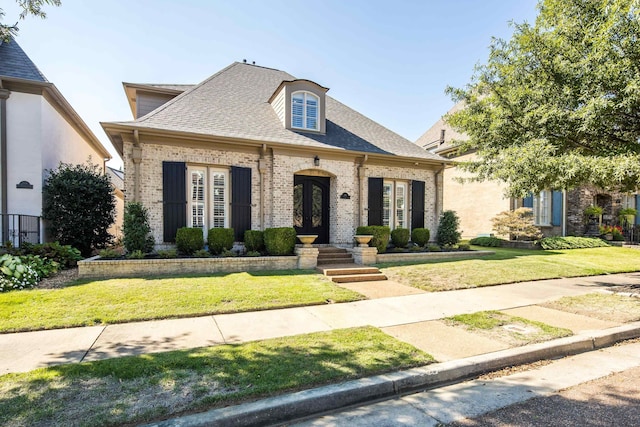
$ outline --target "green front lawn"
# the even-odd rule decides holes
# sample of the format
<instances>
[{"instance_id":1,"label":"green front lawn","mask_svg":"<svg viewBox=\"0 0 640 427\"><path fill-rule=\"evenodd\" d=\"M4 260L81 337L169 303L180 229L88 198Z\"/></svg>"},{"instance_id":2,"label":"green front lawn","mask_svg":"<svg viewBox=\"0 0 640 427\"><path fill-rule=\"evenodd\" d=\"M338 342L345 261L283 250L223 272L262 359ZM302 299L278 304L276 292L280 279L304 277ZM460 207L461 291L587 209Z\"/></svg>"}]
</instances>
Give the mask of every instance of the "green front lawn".
<instances>
[{"instance_id":1,"label":"green front lawn","mask_svg":"<svg viewBox=\"0 0 640 427\"><path fill-rule=\"evenodd\" d=\"M0 332L20 331L115 323L144 320L194 316L310 305L324 304L328 301L341 302L363 299L361 295L337 286L319 275L308 271L287 271L221 274L193 277L167 277L81 281L61 289L37 289L0 293Z\"/></svg>"},{"instance_id":2,"label":"green front lawn","mask_svg":"<svg viewBox=\"0 0 640 427\"><path fill-rule=\"evenodd\" d=\"M388 278L404 284L428 291L440 291L544 279L585 276L636 271L640 270L640 249L613 247L549 251L474 247L474 249L495 251L494 255L471 259L446 261L438 260L420 264L382 264L378 266Z\"/></svg>"},{"instance_id":3,"label":"green front lawn","mask_svg":"<svg viewBox=\"0 0 640 427\"><path fill-rule=\"evenodd\" d=\"M245 399L262 397L427 364L434 361L431 356L395 339L372 327L365 327L310 334L236 345L229 345L120 358L88 363L65 365L40 369L26 373L0 376L0 425L7 426L41 425L45 426L101 426L130 425L181 413L231 404Z\"/></svg>"}]
</instances>

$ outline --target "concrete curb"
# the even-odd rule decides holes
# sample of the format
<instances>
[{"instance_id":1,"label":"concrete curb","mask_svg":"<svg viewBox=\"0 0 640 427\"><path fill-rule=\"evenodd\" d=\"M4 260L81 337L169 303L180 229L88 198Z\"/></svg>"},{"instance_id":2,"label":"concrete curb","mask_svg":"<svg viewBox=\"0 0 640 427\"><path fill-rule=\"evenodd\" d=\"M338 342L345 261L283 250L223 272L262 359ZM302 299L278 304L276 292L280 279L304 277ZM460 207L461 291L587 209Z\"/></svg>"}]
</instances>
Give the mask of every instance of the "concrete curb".
<instances>
[{"instance_id":1,"label":"concrete curb","mask_svg":"<svg viewBox=\"0 0 640 427\"><path fill-rule=\"evenodd\" d=\"M619 341L640 337L640 321L621 326L587 333L542 343L534 344L398 372L370 377L293 393L239 405L223 408L149 424L148 427L171 427L232 426L242 427L271 425L381 399L461 381L491 371L541 360L577 354L609 346Z\"/></svg>"}]
</instances>

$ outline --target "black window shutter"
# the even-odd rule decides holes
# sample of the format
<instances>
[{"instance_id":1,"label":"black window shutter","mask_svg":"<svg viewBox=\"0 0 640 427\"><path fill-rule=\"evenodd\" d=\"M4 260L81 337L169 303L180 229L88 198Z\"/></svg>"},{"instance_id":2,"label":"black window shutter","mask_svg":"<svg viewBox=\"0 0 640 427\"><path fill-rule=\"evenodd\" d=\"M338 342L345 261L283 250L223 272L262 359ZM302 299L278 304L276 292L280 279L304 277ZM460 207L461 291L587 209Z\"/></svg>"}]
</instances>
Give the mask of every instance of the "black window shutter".
<instances>
[{"instance_id":1,"label":"black window shutter","mask_svg":"<svg viewBox=\"0 0 640 427\"><path fill-rule=\"evenodd\" d=\"M184 162L169 162L165 161L163 164L163 238L164 242L175 242L175 238L177 229L186 226L186 210L187 205L186 194L186 166Z\"/></svg>"},{"instance_id":2,"label":"black window shutter","mask_svg":"<svg viewBox=\"0 0 640 427\"><path fill-rule=\"evenodd\" d=\"M251 168L237 167L231 167L231 227L234 229L236 241L244 241L244 232L251 229Z\"/></svg>"},{"instance_id":3,"label":"black window shutter","mask_svg":"<svg viewBox=\"0 0 640 427\"><path fill-rule=\"evenodd\" d=\"M383 201L383 178L370 178L368 180L368 225L382 225Z\"/></svg>"},{"instance_id":4,"label":"black window shutter","mask_svg":"<svg viewBox=\"0 0 640 427\"><path fill-rule=\"evenodd\" d=\"M424 228L425 199L425 181L412 181L411 211L411 229L420 228Z\"/></svg>"}]
</instances>

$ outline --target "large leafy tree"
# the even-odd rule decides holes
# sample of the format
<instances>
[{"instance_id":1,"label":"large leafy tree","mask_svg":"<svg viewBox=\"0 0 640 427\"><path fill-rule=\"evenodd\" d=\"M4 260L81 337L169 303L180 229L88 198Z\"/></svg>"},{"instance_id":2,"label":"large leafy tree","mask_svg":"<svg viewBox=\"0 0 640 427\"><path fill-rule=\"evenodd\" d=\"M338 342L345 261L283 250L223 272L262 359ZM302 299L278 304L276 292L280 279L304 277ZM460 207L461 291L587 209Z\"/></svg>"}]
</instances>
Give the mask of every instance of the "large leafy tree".
<instances>
[{"instance_id":1,"label":"large leafy tree","mask_svg":"<svg viewBox=\"0 0 640 427\"><path fill-rule=\"evenodd\" d=\"M93 249L105 248L113 239L108 230L114 221L115 209L115 201L111 184L109 177L103 174L99 167L88 162L83 165L74 165L61 163L57 169L50 171L43 188L43 218L49 221L49 231L54 239L65 245L70 245L80 250L83 256L89 256Z\"/></svg>"},{"instance_id":2,"label":"large leafy tree","mask_svg":"<svg viewBox=\"0 0 640 427\"><path fill-rule=\"evenodd\" d=\"M462 165L480 180L492 179L507 183L509 195L518 196L551 188L566 189L589 183L606 189L633 190L640 184L640 2L636 0L541 0L538 5L539 14L534 24L514 24L514 34L510 40L493 39L487 64L477 67L471 82L465 88L447 88L454 100L466 104L465 108L449 115L446 119L454 128L465 133L469 139L461 144L461 150L476 150L478 160Z\"/></svg>"},{"instance_id":3,"label":"large leafy tree","mask_svg":"<svg viewBox=\"0 0 640 427\"><path fill-rule=\"evenodd\" d=\"M12 25L0 23L0 41L8 41L11 36L15 36L19 29L17 20L22 20L31 15L42 18L46 18L46 14L42 7L46 5L60 6L61 2L60 0L17 0L19 6L21 10L17 19ZM0 7L0 20L5 16L4 10Z\"/></svg>"}]
</instances>

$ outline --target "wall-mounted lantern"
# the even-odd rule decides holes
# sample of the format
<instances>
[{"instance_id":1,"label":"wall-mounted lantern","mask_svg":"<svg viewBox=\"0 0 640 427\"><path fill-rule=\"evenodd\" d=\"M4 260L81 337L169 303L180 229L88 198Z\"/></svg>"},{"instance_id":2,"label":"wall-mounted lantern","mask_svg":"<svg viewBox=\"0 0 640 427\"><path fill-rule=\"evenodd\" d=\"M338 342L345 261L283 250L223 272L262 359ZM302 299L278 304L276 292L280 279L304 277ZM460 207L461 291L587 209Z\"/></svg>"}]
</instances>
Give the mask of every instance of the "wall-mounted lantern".
<instances>
[{"instance_id":1,"label":"wall-mounted lantern","mask_svg":"<svg viewBox=\"0 0 640 427\"><path fill-rule=\"evenodd\" d=\"M314 166L318 167L320 164L320 158L316 155L314 158Z\"/></svg>"},{"instance_id":2,"label":"wall-mounted lantern","mask_svg":"<svg viewBox=\"0 0 640 427\"><path fill-rule=\"evenodd\" d=\"M347 193L345 192L341 194L340 198L343 199L350 199L350 195Z\"/></svg>"}]
</instances>

